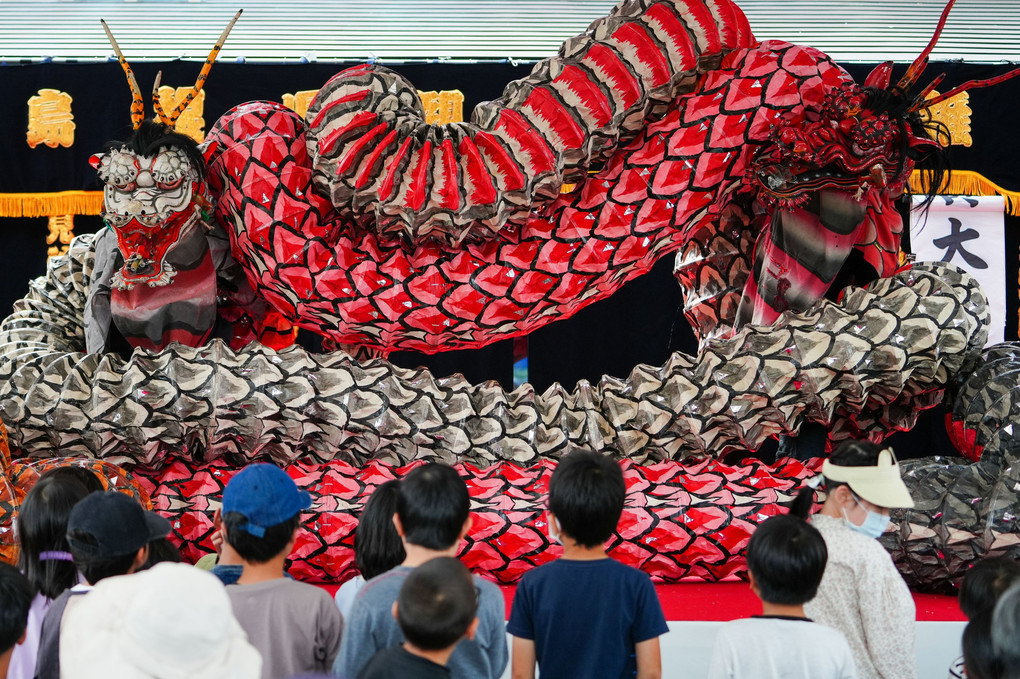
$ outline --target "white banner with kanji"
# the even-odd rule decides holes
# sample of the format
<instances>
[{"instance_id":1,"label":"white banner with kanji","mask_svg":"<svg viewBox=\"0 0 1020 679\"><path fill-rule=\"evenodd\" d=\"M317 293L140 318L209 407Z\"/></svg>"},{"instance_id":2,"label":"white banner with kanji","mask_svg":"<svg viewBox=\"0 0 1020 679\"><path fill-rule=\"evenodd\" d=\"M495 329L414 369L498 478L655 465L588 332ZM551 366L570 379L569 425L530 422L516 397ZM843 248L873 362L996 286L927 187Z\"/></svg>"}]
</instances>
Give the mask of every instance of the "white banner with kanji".
<instances>
[{"instance_id":1,"label":"white banner with kanji","mask_svg":"<svg viewBox=\"0 0 1020 679\"><path fill-rule=\"evenodd\" d=\"M1005 199L1000 196L981 197L969 196L938 196L926 214L911 210L910 247L918 261L941 261L951 263L967 271L979 281L988 299L991 316L988 344L1003 342L1006 317L1006 295L1005 232L1004 221ZM918 205L924 197L913 196L914 206Z\"/></svg>"}]
</instances>

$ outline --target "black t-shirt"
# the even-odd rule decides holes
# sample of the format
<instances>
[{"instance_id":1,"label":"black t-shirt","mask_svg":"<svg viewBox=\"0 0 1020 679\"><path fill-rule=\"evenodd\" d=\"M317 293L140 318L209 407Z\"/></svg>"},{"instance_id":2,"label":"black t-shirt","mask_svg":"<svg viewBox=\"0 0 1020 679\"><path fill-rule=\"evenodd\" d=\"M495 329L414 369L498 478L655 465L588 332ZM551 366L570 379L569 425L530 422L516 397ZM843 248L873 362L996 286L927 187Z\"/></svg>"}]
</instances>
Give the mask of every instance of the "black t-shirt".
<instances>
[{"instance_id":1,"label":"black t-shirt","mask_svg":"<svg viewBox=\"0 0 1020 679\"><path fill-rule=\"evenodd\" d=\"M452 675L450 670L445 666L437 664L425 658L410 653L399 645L381 650L375 654L358 675L358 679L449 679Z\"/></svg>"}]
</instances>

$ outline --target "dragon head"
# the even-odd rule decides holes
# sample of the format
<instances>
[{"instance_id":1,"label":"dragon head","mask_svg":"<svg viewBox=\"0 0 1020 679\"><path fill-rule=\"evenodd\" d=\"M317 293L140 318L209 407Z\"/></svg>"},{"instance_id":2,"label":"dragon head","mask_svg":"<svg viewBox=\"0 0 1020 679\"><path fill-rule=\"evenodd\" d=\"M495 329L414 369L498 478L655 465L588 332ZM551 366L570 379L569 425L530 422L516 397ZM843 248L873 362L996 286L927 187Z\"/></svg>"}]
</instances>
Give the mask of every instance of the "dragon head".
<instances>
[{"instance_id":1,"label":"dragon head","mask_svg":"<svg viewBox=\"0 0 1020 679\"><path fill-rule=\"evenodd\" d=\"M171 284L175 271L166 260L167 253L200 222L203 212L208 213L211 204L204 180L205 168L202 156L193 140L153 121L143 121L127 143L113 145L104 153L93 156L91 162L104 185L103 221L115 232L124 263L120 271L115 274L113 285L128 290L139 282L154 287Z\"/></svg>"},{"instance_id":2,"label":"dragon head","mask_svg":"<svg viewBox=\"0 0 1020 679\"><path fill-rule=\"evenodd\" d=\"M764 149L751 169L751 181L768 207L795 208L804 204L813 192L825 189L851 191L857 200L876 205L880 195L897 196L903 191L913 169L919 167L927 170L928 203L942 186L948 165L942 149L949 144L949 132L942 124L925 114L927 108L969 89L993 85L1020 74L1020 69L992 79L967 82L943 94L934 93L944 74L916 92L911 92L923 72L956 0L950 0L944 9L933 36L925 48L896 83L892 83L893 62L886 62L873 69L862 86L850 81L826 94L820 107L809 108L795 114L788 114L773 127L770 145Z\"/></svg>"},{"instance_id":3,"label":"dragon head","mask_svg":"<svg viewBox=\"0 0 1020 679\"><path fill-rule=\"evenodd\" d=\"M201 215L211 207L205 183L205 161L194 140L174 131L176 121L199 93L217 56L234 24L241 15L239 10L224 30L208 56L195 84L185 97L168 114L163 108L158 95L160 76L156 77L152 95L153 107L158 120L145 119L143 98L132 70L106 22L101 22L127 78L132 94L131 114L133 133L128 142L111 145L105 153L95 155L89 160L104 184L104 221L115 231L124 264L112 281L117 288L130 290L136 283L145 283L151 287L170 285L176 272L166 260L167 254L199 223Z\"/></svg>"}]
</instances>

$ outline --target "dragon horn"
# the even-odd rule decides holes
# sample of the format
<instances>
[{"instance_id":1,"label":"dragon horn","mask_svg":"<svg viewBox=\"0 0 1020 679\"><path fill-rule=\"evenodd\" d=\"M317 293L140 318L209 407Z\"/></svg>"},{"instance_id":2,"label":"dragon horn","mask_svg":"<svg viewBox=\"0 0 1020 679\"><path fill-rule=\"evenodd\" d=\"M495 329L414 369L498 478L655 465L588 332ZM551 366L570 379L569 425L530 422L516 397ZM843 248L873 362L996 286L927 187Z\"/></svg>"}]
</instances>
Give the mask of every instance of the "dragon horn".
<instances>
[{"instance_id":1,"label":"dragon horn","mask_svg":"<svg viewBox=\"0 0 1020 679\"><path fill-rule=\"evenodd\" d=\"M234 25L244 10L239 10L234 16L222 33L219 39L210 52L196 81L195 85L185 98L180 101L170 114L170 126L172 127L178 118L191 103L201 90L215 60Z\"/></svg>"},{"instance_id":2,"label":"dragon horn","mask_svg":"<svg viewBox=\"0 0 1020 679\"><path fill-rule=\"evenodd\" d=\"M153 101L153 107L155 112L163 124L172 127L172 123L165 112L160 101L158 92L161 79L161 70L157 74L153 87L152 95Z\"/></svg>"},{"instance_id":3,"label":"dragon horn","mask_svg":"<svg viewBox=\"0 0 1020 679\"><path fill-rule=\"evenodd\" d=\"M896 85L896 88L902 92L909 90L916 82L925 69L928 63L928 58L935 46L944 28L951 9L957 0L949 0L942 13L934 34L926 47L907 70L905 74Z\"/></svg>"},{"instance_id":4,"label":"dragon horn","mask_svg":"<svg viewBox=\"0 0 1020 679\"><path fill-rule=\"evenodd\" d=\"M144 118L144 104L142 95L132 70L106 22L101 19L101 23L115 52L119 62L127 77L129 86L131 90L133 98L131 109L131 116L133 129L139 129Z\"/></svg>"},{"instance_id":5,"label":"dragon horn","mask_svg":"<svg viewBox=\"0 0 1020 679\"><path fill-rule=\"evenodd\" d=\"M944 80L947 74L943 73L932 80L914 99L912 105L908 108L908 112L915 112L931 105L925 98Z\"/></svg>"},{"instance_id":6,"label":"dragon horn","mask_svg":"<svg viewBox=\"0 0 1020 679\"><path fill-rule=\"evenodd\" d=\"M935 97L928 101L924 102L924 107L930 107L967 90L995 85L1020 75L1020 69L1016 69L1005 74L985 80L969 81L961 85Z\"/></svg>"}]
</instances>

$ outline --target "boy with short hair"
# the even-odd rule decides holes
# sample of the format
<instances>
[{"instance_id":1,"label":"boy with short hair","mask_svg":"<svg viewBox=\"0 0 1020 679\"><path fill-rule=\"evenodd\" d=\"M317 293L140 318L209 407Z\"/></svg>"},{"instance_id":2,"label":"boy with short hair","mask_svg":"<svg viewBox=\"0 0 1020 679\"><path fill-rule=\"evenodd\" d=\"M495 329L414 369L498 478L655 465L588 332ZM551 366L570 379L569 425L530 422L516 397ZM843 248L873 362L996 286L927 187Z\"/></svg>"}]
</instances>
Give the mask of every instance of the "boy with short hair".
<instances>
[{"instance_id":1,"label":"boy with short hair","mask_svg":"<svg viewBox=\"0 0 1020 679\"><path fill-rule=\"evenodd\" d=\"M451 676L447 663L457 643L463 638L473 638L478 622L476 615L478 604L477 591L469 570L458 559L451 557L437 557L414 569L404 580L397 600L393 606L393 613L405 638L403 644L379 651L358 675L358 679L402 679L409 676L418 679L445 679Z\"/></svg>"},{"instance_id":2,"label":"boy with short hair","mask_svg":"<svg viewBox=\"0 0 1020 679\"><path fill-rule=\"evenodd\" d=\"M394 524L404 543L406 558L401 565L368 581L358 594L352 606L348 626L333 673L347 679L357 676L379 650L403 643L404 637L392 613L392 607L404 582L414 569L438 557L457 557L460 542L471 527L470 500L466 484L452 467L436 463L431 463L413 469L401 482ZM499 679L507 663L504 621L505 604L500 590L492 583L475 576L473 581L479 590L478 625L475 635L458 643L448 661L451 676L458 679Z\"/></svg>"},{"instance_id":3,"label":"boy with short hair","mask_svg":"<svg viewBox=\"0 0 1020 679\"><path fill-rule=\"evenodd\" d=\"M300 512L310 507L311 499L284 471L271 464L254 464L245 468L231 479L224 492L222 506L225 539L243 561L243 571L236 584L227 587L235 616L247 634L250 642L263 656L262 679L277 679L303 673L329 671L338 650L343 630L343 619L328 593L312 585L295 581L285 576L284 563L294 547Z\"/></svg>"},{"instance_id":4,"label":"boy with short hair","mask_svg":"<svg viewBox=\"0 0 1020 679\"><path fill-rule=\"evenodd\" d=\"M575 449L563 457L549 481L549 529L554 540L558 536L564 547L563 557L525 573L517 589L507 630L513 637L513 679L534 679L536 659L542 679L590 677L656 679L662 676L658 636L669 631L654 588L647 574L609 558L604 546L617 527L623 509L626 492L622 471L615 460L589 450Z\"/></svg>"},{"instance_id":5,"label":"boy with short hair","mask_svg":"<svg viewBox=\"0 0 1020 679\"><path fill-rule=\"evenodd\" d=\"M95 585L107 578L136 572L148 559L149 543L167 537L171 529L170 521L154 512L144 510L137 500L118 491L92 492L75 505L69 515L67 526L67 539L73 562L87 584L76 585L59 596L48 609L42 623L35 675L35 679L58 679L60 675L59 651L60 645L60 630L65 612Z\"/></svg>"},{"instance_id":6,"label":"boy with short hair","mask_svg":"<svg viewBox=\"0 0 1020 679\"><path fill-rule=\"evenodd\" d=\"M804 604L815 596L826 566L828 550L819 531L801 518L793 515L772 516L758 526L747 546L750 588L762 600L763 614L747 619L732 621L723 626L717 634L709 669L709 679L734 679L745 677L759 679L855 679L857 675L853 656L846 640L839 631L810 620L804 615Z\"/></svg>"},{"instance_id":7,"label":"boy with short hair","mask_svg":"<svg viewBox=\"0 0 1020 679\"><path fill-rule=\"evenodd\" d=\"M34 593L28 579L16 568L6 563L0 562L0 678L6 677L14 649L24 641L29 612Z\"/></svg>"}]
</instances>

